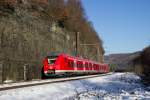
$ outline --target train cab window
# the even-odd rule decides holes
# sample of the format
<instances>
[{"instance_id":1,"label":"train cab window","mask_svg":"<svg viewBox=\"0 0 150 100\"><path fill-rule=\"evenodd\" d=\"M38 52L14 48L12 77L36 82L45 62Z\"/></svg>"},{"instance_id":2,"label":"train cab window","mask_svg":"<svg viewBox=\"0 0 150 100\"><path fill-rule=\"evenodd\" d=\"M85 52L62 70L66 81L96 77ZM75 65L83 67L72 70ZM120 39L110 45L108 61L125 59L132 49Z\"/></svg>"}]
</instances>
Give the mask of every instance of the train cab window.
<instances>
[{"instance_id":1,"label":"train cab window","mask_svg":"<svg viewBox=\"0 0 150 100\"><path fill-rule=\"evenodd\" d=\"M58 56L50 56L46 57L48 58L48 63L50 64L54 64Z\"/></svg>"}]
</instances>

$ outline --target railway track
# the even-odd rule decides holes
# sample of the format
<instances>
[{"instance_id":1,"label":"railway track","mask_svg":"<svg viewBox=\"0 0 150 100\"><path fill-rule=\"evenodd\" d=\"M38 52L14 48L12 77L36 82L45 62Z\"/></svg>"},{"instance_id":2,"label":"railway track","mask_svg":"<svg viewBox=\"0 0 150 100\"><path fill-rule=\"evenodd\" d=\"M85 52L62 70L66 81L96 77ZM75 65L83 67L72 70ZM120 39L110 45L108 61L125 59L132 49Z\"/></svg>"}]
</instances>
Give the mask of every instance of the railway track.
<instances>
[{"instance_id":1,"label":"railway track","mask_svg":"<svg viewBox=\"0 0 150 100\"><path fill-rule=\"evenodd\" d=\"M102 76L110 75L113 73L109 73L105 74L98 74L94 75L82 76L72 77L62 78L52 79L42 80L38 80L26 82L13 83L5 84L0 85L0 91L10 90L13 89L22 88L34 86L42 85L54 83L64 82L68 81L79 80L89 78L97 77Z\"/></svg>"}]
</instances>

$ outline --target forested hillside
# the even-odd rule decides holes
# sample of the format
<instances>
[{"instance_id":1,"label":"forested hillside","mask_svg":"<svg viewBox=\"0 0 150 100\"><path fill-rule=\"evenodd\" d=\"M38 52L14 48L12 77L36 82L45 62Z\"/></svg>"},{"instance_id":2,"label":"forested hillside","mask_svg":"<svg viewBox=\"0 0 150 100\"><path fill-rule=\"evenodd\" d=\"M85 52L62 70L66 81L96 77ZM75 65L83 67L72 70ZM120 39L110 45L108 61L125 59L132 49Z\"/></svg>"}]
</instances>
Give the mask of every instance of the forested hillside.
<instances>
[{"instance_id":1,"label":"forested hillside","mask_svg":"<svg viewBox=\"0 0 150 100\"><path fill-rule=\"evenodd\" d=\"M23 76L22 69L19 68L25 66L30 66L31 69L33 66L37 66L31 71L36 72L35 74L37 74L39 67L42 67L41 63L42 63L43 58L52 52L63 52L67 53L71 55L75 55L77 50L78 55L89 59L101 62L103 61L103 56L104 52L102 44L102 41L93 27L90 21L87 19L81 0L0 0L0 65L3 66L3 76L6 76L2 80L10 79L17 80L21 80ZM98 50L96 46L82 46L79 44L96 44L99 48L99 56L98 54ZM33 76L35 75L28 75Z\"/></svg>"},{"instance_id":2,"label":"forested hillside","mask_svg":"<svg viewBox=\"0 0 150 100\"><path fill-rule=\"evenodd\" d=\"M131 61L140 55L140 50L139 52L129 53L111 54L107 56L105 56L105 62L110 64L110 65L114 66L116 71L133 71L134 69L133 62Z\"/></svg>"},{"instance_id":3,"label":"forested hillside","mask_svg":"<svg viewBox=\"0 0 150 100\"><path fill-rule=\"evenodd\" d=\"M133 61L135 65L135 67L136 71L135 69L136 73L140 74L138 75L141 75L144 80L145 81L150 83L150 46L149 46L144 49L143 50L140 55L133 60Z\"/></svg>"}]
</instances>

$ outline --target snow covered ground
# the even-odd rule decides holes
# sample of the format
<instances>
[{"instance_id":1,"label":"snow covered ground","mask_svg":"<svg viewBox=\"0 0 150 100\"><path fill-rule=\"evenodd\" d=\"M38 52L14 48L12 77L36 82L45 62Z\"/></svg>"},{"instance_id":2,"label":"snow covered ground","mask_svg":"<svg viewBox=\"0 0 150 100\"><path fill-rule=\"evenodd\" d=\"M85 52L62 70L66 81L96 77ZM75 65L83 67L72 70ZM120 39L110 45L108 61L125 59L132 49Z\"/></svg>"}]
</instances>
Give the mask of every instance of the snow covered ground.
<instances>
[{"instance_id":1,"label":"snow covered ground","mask_svg":"<svg viewBox=\"0 0 150 100\"><path fill-rule=\"evenodd\" d=\"M132 73L115 73L111 75L98 77L80 80L67 82L58 83L54 83L45 85L36 86L23 88L11 90L1 91L0 94L0 100L113 100L111 99L118 100L150 100L150 88L143 88L145 87L140 84L140 78L134 74Z\"/></svg>"}]
</instances>

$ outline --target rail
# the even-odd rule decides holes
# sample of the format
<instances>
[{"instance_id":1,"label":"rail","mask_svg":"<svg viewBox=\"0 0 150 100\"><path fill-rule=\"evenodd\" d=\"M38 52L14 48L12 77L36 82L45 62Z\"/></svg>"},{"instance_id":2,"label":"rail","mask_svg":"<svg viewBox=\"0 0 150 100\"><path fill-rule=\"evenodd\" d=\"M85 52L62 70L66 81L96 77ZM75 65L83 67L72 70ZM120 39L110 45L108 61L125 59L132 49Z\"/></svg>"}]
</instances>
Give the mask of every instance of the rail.
<instances>
[{"instance_id":1,"label":"rail","mask_svg":"<svg viewBox=\"0 0 150 100\"><path fill-rule=\"evenodd\" d=\"M55 79L57 78L54 79L40 80L31 81L27 82L22 82L16 83L6 84L0 85L0 91L8 90L13 89L21 88L35 86L48 84L55 83L64 82L68 81L79 80L89 78L97 77L102 76L110 75L113 73L108 73L104 74L99 74L93 75L83 76L71 77L63 78L59 78Z\"/></svg>"}]
</instances>

